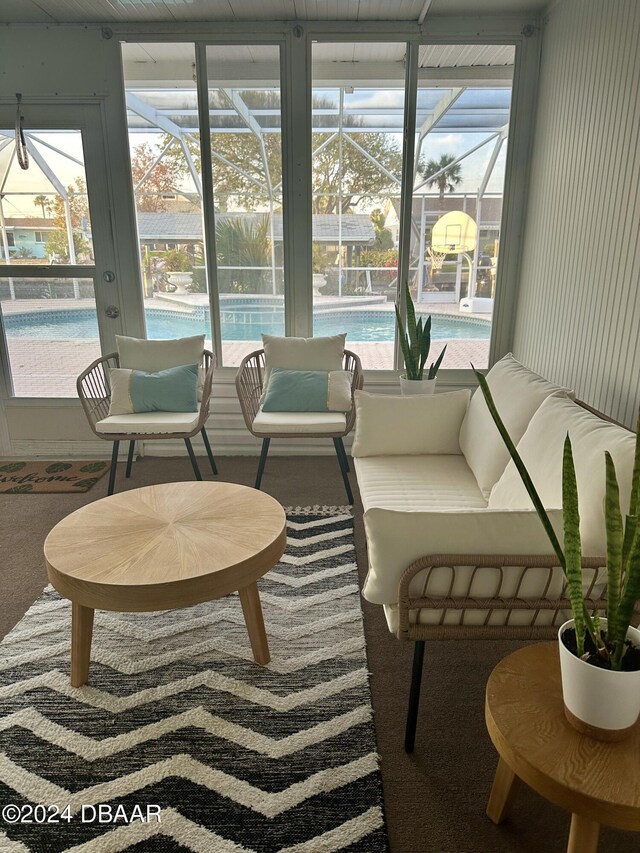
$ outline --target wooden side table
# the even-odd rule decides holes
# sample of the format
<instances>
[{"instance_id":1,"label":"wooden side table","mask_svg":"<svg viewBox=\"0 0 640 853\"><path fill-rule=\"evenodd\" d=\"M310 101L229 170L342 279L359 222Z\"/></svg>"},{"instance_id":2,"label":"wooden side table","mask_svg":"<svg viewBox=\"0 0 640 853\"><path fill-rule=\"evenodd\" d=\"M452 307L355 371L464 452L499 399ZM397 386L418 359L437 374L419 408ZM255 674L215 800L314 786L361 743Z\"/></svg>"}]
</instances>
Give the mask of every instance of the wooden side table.
<instances>
[{"instance_id":1,"label":"wooden side table","mask_svg":"<svg viewBox=\"0 0 640 853\"><path fill-rule=\"evenodd\" d=\"M580 734L569 724L564 716L557 642L534 645L518 650L499 663L490 676L486 691L485 719L490 737L500 756L487 808L487 815L497 825L505 818L520 779L547 799L572 813L567 853L596 853L601 824L640 832L640 723L626 740L614 743L605 743Z\"/></svg>"},{"instance_id":2,"label":"wooden side table","mask_svg":"<svg viewBox=\"0 0 640 853\"><path fill-rule=\"evenodd\" d=\"M278 562L286 547L286 517L283 507L269 495L248 487L226 483L192 482L155 485L127 491L87 504L58 523L48 535L44 547L49 580L60 593L72 601L71 685L77 688L88 680L94 609L128 612L176 609L223 597L238 590L255 662L267 665L270 655L256 581Z\"/></svg>"}]
</instances>

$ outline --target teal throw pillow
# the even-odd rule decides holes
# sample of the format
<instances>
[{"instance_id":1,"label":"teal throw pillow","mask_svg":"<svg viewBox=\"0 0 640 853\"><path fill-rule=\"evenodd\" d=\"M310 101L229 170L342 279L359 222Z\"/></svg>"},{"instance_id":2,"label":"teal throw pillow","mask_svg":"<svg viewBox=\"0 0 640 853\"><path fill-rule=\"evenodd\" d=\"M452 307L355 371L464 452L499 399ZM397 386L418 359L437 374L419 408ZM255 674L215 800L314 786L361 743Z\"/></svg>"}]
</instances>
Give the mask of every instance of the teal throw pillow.
<instances>
[{"instance_id":1,"label":"teal throw pillow","mask_svg":"<svg viewBox=\"0 0 640 853\"><path fill-rule=\"evenodd\" d=\"M333 411L348 412L351 407L351 385L352 375L347 371L290 370L282 368L272 368L262 406L263 412L326 412Z\"/></svg>"},{"instance_id":2,"label":"teal throw pillow","mask_svg":"<svg viewBox=\"0 0 640 853\"><path fill-rule=\"evenodd\" d=\"M198 411L198 364L178 366L155 372L115 368L110 371L111 389L111 402L109 415L117 415L150 412L172 412L189 413Z\"/></svg>"}]
</instances>

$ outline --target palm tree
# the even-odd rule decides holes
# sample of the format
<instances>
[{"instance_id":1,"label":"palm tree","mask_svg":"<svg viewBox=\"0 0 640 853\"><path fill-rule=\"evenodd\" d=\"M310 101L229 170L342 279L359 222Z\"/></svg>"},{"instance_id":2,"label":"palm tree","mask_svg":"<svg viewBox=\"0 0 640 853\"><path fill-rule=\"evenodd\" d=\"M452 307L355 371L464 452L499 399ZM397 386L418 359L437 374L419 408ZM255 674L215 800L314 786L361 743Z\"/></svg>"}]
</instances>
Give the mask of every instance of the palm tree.
<instances>
[{"instance_id":1,"label":"palm tree","mask_svg":"<svg viewBox=\"0 0 640 853\"><path fill-rule=\"evenodd\" d=\"M453 165L449 168L445 168L456 161L456 156L449 154L443 154L438 160L430 159L419 167L420 174L425 178L429 187L437 187L439 194L439 204L440 208L444 208L444 200L445 192L453 192L458 185L462 182L462 176L460 163Z\"/></svg>"},{"instance_id":2,"label":"palm tree","mask_svg":"<svg viewBox=\"0 0 640 853\"><path fill-rule=\"evenodd\" d=\"M34 206L41 206L42 210L42 214L43 218L46 218L48 213L51 213L52 205L51 201L46 195L40 194L42 195L37 195L33 198L33 202Z\"/></svg>"}]
</instances>

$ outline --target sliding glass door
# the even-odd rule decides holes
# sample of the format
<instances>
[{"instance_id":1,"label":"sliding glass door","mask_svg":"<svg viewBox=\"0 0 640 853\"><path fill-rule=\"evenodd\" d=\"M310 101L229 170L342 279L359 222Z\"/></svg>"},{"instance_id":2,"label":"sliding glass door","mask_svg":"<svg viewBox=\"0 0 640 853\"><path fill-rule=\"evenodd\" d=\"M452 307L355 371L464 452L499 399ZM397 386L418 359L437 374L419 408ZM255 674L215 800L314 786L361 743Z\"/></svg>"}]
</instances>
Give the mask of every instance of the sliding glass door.
<instances>
[{"instance_id":1,"label":"sliding glass door","mask_svg":"<svg viewBox=\"0 0 640 853\"><path fill-rule=\"evenodd\" d=\"M114 274L106 174L99 107L88 105L59 105L54 107L26 104L23 110L27 119L23 168L17 156L14 127L15 111L0 109L0 345L3 351L2 389L4 398L49 398L76 397L76 376L104 350L114 350L114 334L121 331L118 289Z\"/></svg>"}]
</instances>

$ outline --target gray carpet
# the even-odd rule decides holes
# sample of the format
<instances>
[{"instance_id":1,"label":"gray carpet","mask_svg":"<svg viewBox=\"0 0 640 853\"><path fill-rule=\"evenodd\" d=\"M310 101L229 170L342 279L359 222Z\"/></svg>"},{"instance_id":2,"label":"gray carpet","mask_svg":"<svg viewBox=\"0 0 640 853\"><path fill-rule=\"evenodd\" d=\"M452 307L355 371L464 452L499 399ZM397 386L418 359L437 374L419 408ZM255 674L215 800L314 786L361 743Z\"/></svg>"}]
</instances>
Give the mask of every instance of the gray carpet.
<instances>
[{"instance_id":1,"label":"gray carpet","mask_svg":"<svg viewBox=\"0 0 640 853\"><path fill-rule=\"evenodd\" d=\"M484 686L493 666L518 645L511 642L453 641L427 644L421 710L415 754L406 757L402 745L412 649L389 635L381 609L363 602L367 648L389 837L393 853L532 853L565 851L569 816L526 788L519 793L509 821L497 828L483 814L497 758L484 727ZM51 526L75 508L105 495L107 482L99 482L87 495L0 496L0 523L4 558L0 564L0 580L4 602L0 612L0 634L4 635L23 615L47 584L42 558L42 543ZM344 504L344 495L337 462L331 457L273 457L269 459L262 486L285 505ZM190 479L188 459L146 459L136 463L128 487ZM221 479L251 485L255 474L256 458L220 457ZM640 836L604 828L598 853L640 853ZM360 506L356 492L355 531L358 564L361 575L366 571L366 553ZM119 470L119 489L125 483Z\"/></svg>"}]
</instances>

